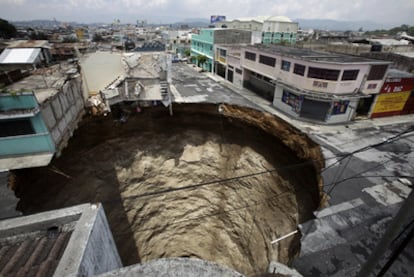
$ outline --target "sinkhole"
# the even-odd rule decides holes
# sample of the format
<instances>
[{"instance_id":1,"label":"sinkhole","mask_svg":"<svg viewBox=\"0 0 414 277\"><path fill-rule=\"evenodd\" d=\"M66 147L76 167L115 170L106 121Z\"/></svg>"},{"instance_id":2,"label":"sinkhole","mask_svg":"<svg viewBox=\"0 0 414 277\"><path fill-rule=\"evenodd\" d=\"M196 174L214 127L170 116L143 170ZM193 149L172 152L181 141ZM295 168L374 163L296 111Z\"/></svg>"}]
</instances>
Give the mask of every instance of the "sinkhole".
<instances>
[{"instance_id":1,"label":"sinkhole","mask_svg":"<svg viewBox=\"0 0 414 277\"><path fill-rule=\"evenodd\" d=\"M20 170L12 172L14 190L20 200L16 208L26 214L60 208L88 202L102 202L111 230L124 265L169 257L195 257L216 262L248 275L266 271L270 261L288 262L300 252L300 235L291 236L275 244L270 242L295 230L298 224L312 218L312 212L320 206L322 196L320 171L324 164L320 147L294 127L271 115L252 109L229 105L199 104L174 105L172 117L163 107L151 107L142 109L138 114L134 108L127 105L119 107L106 117L88 117L84 119L60 157L55 159L48 167Z\"/></svg>"}]
</instances>

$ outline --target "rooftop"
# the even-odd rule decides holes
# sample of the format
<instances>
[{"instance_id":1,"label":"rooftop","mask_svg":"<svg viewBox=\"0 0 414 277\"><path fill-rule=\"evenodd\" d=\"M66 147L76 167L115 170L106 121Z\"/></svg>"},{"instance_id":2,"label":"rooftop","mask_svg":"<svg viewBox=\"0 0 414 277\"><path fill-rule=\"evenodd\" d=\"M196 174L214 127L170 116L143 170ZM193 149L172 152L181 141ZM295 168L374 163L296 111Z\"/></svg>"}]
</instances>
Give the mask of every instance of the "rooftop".
<instances>
[{"instance_id":1,"label":"rooftop","mask_svg":"<svg viewBox=\"0 0 414 277\"><path fill-rule=\"evenodd\" d=\"M395 69L389 69L387 73L387 78L414 78L414 74L408 73L408 72Z\"/></svg>"},{"instance_id":2,"label":"rooftop","mask_svg":"<svg viewBox=\"0 0 414 277\"><path fill-rule=\"evenodd\" d=\"M285 16L258 16L254 17L249 17L237 18L230 21L235 21L246 22L255 21L260 23L264 23L265 21L284 22L292 22L292 20Z\"/></svg>"},{"instance_id":3,"label":"rooftop","mask_svg":"<svg viewBox=\"0 0 414 277\"><path fill-rule=\"evenodd\" d=\"M88 247L92 244L98 242L102 245L113 242L111 237L103 237L108 230L103 230L107 225L102 206L98 204L84 204L77 206L25 216L0 221L0 276L90 276L119 268L120 262L116 249L110 253L104 253L110 258L104 257L98 261L94 256L98 252L103 250L95 246L92 253Z\"/></svg>"},{"instance_id":4,"label":"rooftop","mask_svg":"<svg viewBox=\"0 0 414 277\"><path fill-rule=\"evenodd\" d=\"M46 40L16 40L18 41L14 41L10 42L8 48L50 48L49 42Z\"/></svg>"},{"instance_id":5,"label":"rooftop","mask_svg":"<svg viewBox=\"0 0 414 277\"><path fill-rule=\"evenodd\" d=\"M0 56L0 64L31 64L35 63L35 62L39 56L40 52L40 48L8 48L3 51Z\"/></svg>"},{"instance_id":6,"label":"rooftop","mask_svg":"<svg viewBox=\"0 0 414 277\"><path fill-rule=\"evenodd\" d=\"M247 46L247 49L251 49L260 50L266 53L273 54L281 54L289 57L298 58L309 61L314 62L336 63L349 64L391 64L392 62L371 59L357 56L353 56L341 54L337 54L322 52L318 52L308 49L299 48L284 46L276 45L272 45L256 44L251 46Z\"/></svg>"},{"instance_id":7,"label":"rooftop","mask_svg":"<svg viewBox=\"0 0 414 277\"><path fill-rule=\"evenodd\" d=\"M57 94L59 90L70 76L77 73L76 65L67 63L61 63L63 64L56 65L46 68L42 68L32 71L31 75L16 82L12 84L7 87L10 91L34 91L37 99L40 104L44 102L51 97Z\"/></svg>"}]
</instances>

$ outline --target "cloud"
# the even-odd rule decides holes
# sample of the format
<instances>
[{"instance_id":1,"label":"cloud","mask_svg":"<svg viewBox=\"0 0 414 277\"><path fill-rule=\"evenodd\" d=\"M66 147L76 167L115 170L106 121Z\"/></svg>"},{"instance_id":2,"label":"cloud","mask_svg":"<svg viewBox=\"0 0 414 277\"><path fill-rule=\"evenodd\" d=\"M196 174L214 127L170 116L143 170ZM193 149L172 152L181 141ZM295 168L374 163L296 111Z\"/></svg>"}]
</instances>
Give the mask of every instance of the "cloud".
<instances>
[{"instance_id":1,"label":"cloud","mask_svg":"<svg viewBox=\"0 0 414 277\"><path fill-rule=\"evenodd\" d=\"M414 7L414 1L408 0L383 1L377 0L306 0L302 1L292 0L211 0L207 1L197 0L73 0L0 0L0 17L10 20L47 19L55 17L59 20L87 22L110 22L115 18L120 18L122 23L128 21L133 22L137 19L159 20L163 18L168 19L203 18L208 19L210 15L216 14L225 15L230 18L264 15L283 15L294 18L349 20L369 20L379 22L396 22L414 25L412 14Z\"/></svg>"}]
</instances>

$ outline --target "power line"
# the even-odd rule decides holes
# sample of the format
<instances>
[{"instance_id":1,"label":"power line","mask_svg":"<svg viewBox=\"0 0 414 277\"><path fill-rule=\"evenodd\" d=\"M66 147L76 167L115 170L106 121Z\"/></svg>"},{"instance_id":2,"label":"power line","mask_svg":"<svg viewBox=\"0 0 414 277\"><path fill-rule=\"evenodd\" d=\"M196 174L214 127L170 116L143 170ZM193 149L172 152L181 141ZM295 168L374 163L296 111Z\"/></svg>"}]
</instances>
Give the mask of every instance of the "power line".
<instances>
[{"instance_id":1,"label":"power line","mask_svg":"<svg viewBox=\"0 0 414 277\"><path fill-rule=\"evenodd\" d=\"M414 131L414 126L410 126L410 127L394 136L385 140L385 141L380 142L366 146L363 147L346 154L337 161L321 170L321 174L322 173L348 157L358 153L363 152L369 149L378 147L383 145L388 144L400 139L403 135Z\"/></svg>"},{"instance_id":2,"label":"power line","mask_svg":"<svg viewBox=\"0 0 414 277\"><path fill-rule=\"evenodd\" d=\"M132 196L125 197L124 199L134 199L173 192L178 191L190 189L194 189L200 187L214 185L242 179L261 175L270 173L275 172L279 170L290 169L300 167L305 165L312 164L318 161L322 161L322 158L317 160L310 160L296 164L292 164L271 169L244 175L233 177L194 184L189 185L175 188L170 188L162 190L154 191ZM356 153L365 151L371 148L388 143L394 142L398 138L405 132L401 132L401 133L386 141L367 146L354 151L351 153L347 154L337 161L324 169L321 170L321 174L322 173L345 158L350 156ZM337 183L341 183L344 181L334 182L334 186ZM370 170L364 171L366 172ZM325 188L328 186L324 186ZM364 172L360 173L363 174Z\"/></svg>"},{"instance_id":3,"label":"power line","mask_svg":"<svg viewBox=\"0 0 414 277\"><path fill-rule=\"evenodd\" d=\"M147 228L139 229L133 232L143 232L152 230L163 229L167 228L167 227L185 222L211 217L220 216L218 215L226 214L241 210L250 208L256 206L264 205L269 203L267 201L275 198L276 199L283 196L284 194L293 192L297 193L300 191L308 191L319 190L319 188L314 188L308 189L302 188L301 190L294 192L296 191L287 190L280 193L276 195L262 199L259 203L253 200L254 203L249 204L237 207L232 209L215 212L198 216L177 221L172 222L162 226L158 226ZM351 177L341 180L339 183L343 182L350 179L357 178L363 178L366 176L356 176L361 173L358 173ZM414 178L414 176L388 176L372 176L375 177L385 177L406 178ZM135 217L136 218L146 218L151 216L147 216ZM331 183L328 187L333 185Z\"/></svg>"}]
</instances>

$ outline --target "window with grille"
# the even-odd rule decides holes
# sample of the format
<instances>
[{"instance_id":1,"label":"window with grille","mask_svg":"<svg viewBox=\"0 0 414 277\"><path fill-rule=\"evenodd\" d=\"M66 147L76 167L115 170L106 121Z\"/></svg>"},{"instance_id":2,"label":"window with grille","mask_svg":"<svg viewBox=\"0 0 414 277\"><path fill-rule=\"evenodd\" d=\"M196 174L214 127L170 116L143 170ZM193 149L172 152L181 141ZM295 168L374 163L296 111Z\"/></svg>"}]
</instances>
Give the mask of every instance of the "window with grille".
<instances>
[{"instance_id":1,"label":"window with grille","mask_svg":"<svg viewBox=\"0 0 414 277\"><path fill-rule=\"evenodd\" d=\"M303 65L294 63L296 64L294 64L294 68L293 72L298 75L304 76L305 70L306 67Z\"/></svg>"},{"instance_id":2,"label":"window with grille","mask_svg":"<svg viewBox=\"0 0 414 277\"><path fill-rule=\"evenodd\" d=\"M274 67L276 63L276 59L272 57L261 55L259 55L259 62L266 65Z\"/></svg>"},{"instance_id":3,"label":"window with grille","mask_svg":"<svg viewBox=\"0 0 414 277\"><path fill-rule=\"evenodd\" d=\"M254 61L256 60L256 54L251 52L246 51L245 54L245 58L249 60Z\"/></svg>"},{"instance_id":4,"label":"window with grille","mask_svg":"<svg viewBox=\"0 0 414 277\"><path fill-rule=\"evenodd\" d=\"M358 76L359 72L359 70L344 70L344 72L342 76L342 81L352 80L356 80Z\"/></svg>"},{"instance_id":5,"label":"window with grille","mask_svg":"<svg viewBox=\"0 0 414 277\"><path fill-rule=\"evenodd\" d=\"M371 69L368 75L367 80L382 80L385 74L388 67L388 65L373 65L372 64Z\"/></svg>"},{"instance_id":6,"label":"window with grille","mask_svg":"<svg viewBox=\"0 0 414 277\"><path fill-rule=\"evenodd\" d=\"M317 79L328 80L337 81L339 76L340 70L336 70L328 69L321 68L309 67L308 76L308 78L313 78Z\"/></svg>"}]
</instances>

